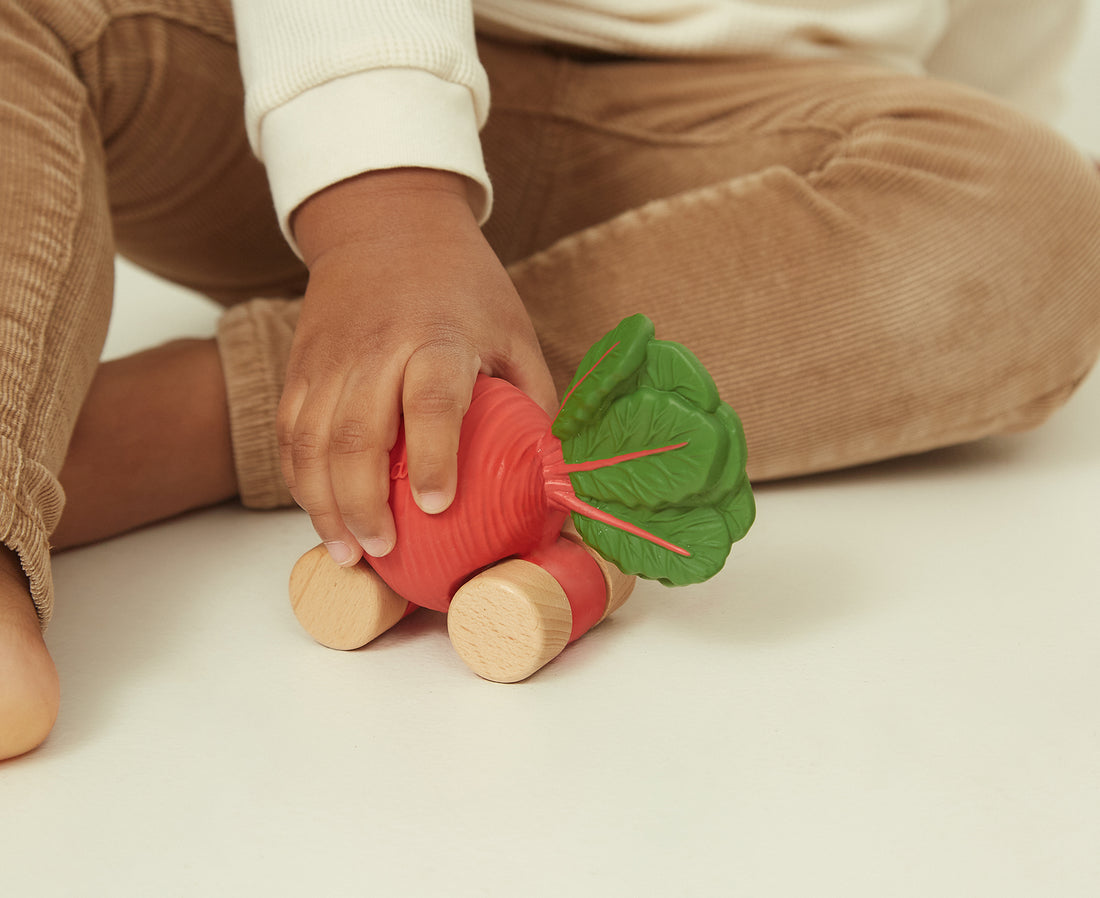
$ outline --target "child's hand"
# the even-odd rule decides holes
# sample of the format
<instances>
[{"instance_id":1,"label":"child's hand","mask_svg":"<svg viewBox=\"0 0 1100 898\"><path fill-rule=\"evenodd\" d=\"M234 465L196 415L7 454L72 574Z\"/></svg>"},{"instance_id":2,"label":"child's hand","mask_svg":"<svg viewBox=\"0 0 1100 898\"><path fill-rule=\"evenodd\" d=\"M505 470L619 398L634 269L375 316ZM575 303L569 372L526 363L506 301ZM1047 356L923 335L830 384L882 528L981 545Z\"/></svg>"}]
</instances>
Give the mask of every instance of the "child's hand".
<instances>
[{"instance_id":1,"label":"child's hand","mask_svg":"<svg viewBox=\"0 0 1100 898\"><path fill-rule=\"evenodd\" d=\"M368 174L334 186L308 200L297 212L292 227L311 274L292 348L277 424L284 474L295 500L310 514L316 530L338 563L351 564L363 555L386 555L395 544L396 533L389 505L389 456L404 414L410 485L421 509L437 513L449 506L456 492L458 433L478 372L508 379L552 413L557 399L530 320L506 272L486 242L466 201L465 182L460 176L429 170L406 169Z\"/></svg>"}]
</instances>

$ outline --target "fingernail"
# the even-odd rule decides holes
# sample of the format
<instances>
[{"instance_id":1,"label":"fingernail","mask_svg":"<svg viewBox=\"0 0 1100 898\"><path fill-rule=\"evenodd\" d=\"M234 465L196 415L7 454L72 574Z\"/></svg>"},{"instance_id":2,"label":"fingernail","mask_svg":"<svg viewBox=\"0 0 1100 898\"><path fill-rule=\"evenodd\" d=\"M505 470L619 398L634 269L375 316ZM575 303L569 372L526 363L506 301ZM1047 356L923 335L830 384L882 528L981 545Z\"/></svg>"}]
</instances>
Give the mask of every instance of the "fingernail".
<instances>
[{"instance_id":1,"label":"fingernail","mask_svg":"<svg viewBox=\"0 0 1100 898\"><path fill-rule=\"evenodd\" d=\"M333 561L340 566L348 566L355 560L355 556L351 548L342 541L328 541L324 543Z\"/></svg>"},{"instance_id":2,"label":"fingernail","mask_svg":"<svg viewBox=\"0 0 1100 898\"><path fill-rule=\"evenodd\" d=\"M388 554L392 549L392 545L389 541L378 538L365 540L362 544L364 551L369 555L373 557L382 557Z\"/></svg>"},{"instance_id":3,"label":"fingernail","mask_svg":"<svg viewBox=\"0 0 1100 898\"><path fill-rule=\"evenodd\" d=\"M441 491L431 491L423 493L418 493L417 499L417 503L424 512L430 514L437 514L445 510L450 504L450 499L448 495Z\"/></svg>"}]
</instances>

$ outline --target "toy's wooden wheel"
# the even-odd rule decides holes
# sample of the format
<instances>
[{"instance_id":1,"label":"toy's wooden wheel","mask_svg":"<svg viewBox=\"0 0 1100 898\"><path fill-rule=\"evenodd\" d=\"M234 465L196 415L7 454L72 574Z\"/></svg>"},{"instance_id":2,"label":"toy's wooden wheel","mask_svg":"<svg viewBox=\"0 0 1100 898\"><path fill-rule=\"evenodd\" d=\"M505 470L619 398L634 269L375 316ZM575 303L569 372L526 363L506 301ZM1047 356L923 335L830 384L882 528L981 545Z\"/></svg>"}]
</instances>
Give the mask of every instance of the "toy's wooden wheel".
<instances>
[{"instance_id":1,"label":"toy's wooden wheel","mask_svg":"<svg viewBox=\"0 0 1100 898\"><path fill-rule=\"evenodd\" d=\"M318 642L330 648L348 650L362 647L397 623L408 611L409 603L398 595L364 562L345 568L334 564L323 544L302 555L294 567L290 579L290 597L294 612L304 629Z\"/></svg>"},{"instance_id":2,"label":"toy's wooden wheel","mask_svg":"<svg viewBox=\"0 0 1100 898\"><path fill-rule=\"evenodd\" d=\"M513 559L501 563L467 581L454 595L448 611L448 629L455 651L473 671L487 680L503 683L517 682L530 676L562 652L569 641L572 625L572 613L565 592L554 577L537 565L526 561Z\"/></svg>"}]
</instances>

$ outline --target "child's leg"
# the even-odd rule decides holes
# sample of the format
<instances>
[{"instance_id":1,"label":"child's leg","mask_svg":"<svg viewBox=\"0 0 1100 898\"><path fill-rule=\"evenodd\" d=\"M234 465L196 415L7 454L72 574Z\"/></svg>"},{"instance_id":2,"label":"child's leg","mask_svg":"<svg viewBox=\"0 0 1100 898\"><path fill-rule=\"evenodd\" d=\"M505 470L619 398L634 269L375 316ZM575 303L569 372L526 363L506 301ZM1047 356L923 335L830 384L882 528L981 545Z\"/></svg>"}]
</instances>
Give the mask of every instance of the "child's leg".
<instances>
[{"instance_id":1,"label":"child's leg","mask_svg":"<svg viewBox=\"0 0 1100 898\"><path fill-rule=\"evenodd\" d=\"M699 354L747 425L751 473L759 480L852 465L1037 424L1064 400L1090 367L1100 344L1100 181L1091 165L1052 132L971 91L879 70L833 63L739 61L706 63L585 62L525 48L482 42L483 57L494 88L494 113L482 138L497 197L487 236L510 270L532 314L558 385L565 385L586 348L624 316L642 310L657 320L658 335L683 342ZM237 471L245 504L263 508L293 503L281 479L273 424L297 306L263 299L236 307L224 318L219 339L229 388Z\"/></svg>"},{"instance_id":2,"label":"child's leg","mask_svg":"<svg viewBox=\"0 0 1100 898\"><path fill-rule=\"evenodd\" d=\"M494 117L483 138L498 198L487 232L529 304L554 374L564 383L587 346L624 315L643 310L657 320L659 335L684 342L700 355L746 423L753 475L759 480L851 465L1036 424L1062 402L1095 360L1100 335L1096 297L1100 278L1100 181L1087 163L1053 133L976 94L926 79L835 63L735 61L726 63L590 63L484 42L484 58L495 87ZM246 504L258 508L292 504L280 474L273 422L297 308L292 302L260 300L228 312L219 334L240 490ZM299 271L289 262L276 276L291 286ZM165 272L196 284L190 267ZM259 293L252 276L238 279L245 289ZM142 258L163 270L158 251Z\"/></svg>"},{"instance_id":3,"label":"child's leg","mask_svg":"<svg viewBox=\"0 0 1100 898\"><path fill-rule=\"evenodd\" d=\"M291 507L294 503L283 481L275 435L275 414L282 389L283 374L299 309L298 301L261 299L237 305L222 316L217 340L180 340L101 365L83 407L61 475L67 499L65 511L51 541L56 548L65 548L114 536L124 531L238 496L248 508Z\"/></svg>"},{"instance_id":4,"label":"child's leg","mask_svg":"<svg viewBox=\"0 0 1100 898\"><path fill-rule=\"evenodd\" d=\"M640 310L656 318L659 335L684 342L699 354L747 425L751 473L759 480L852 465L1037 424L1064 400L1090 367L1100 346L1100 182L1091 166L1054 133L971 91L864 67L822 62L590 63L485 42L482 53L495 88L495 112L483 139L498 198L486 232L518 282L559 382L567 381L587 346L623 316ZM219 334L242 498L254 508L292 504L281 478L273 422L297 308L293 303L260 300L229 311Z\"/></svg>"},{"instance_id":5,"label":"child's leg","mask_svg":"<svg viewBox=\"0 0 1100 898\"><path fill-rule=\"evenodd\" d=\"M487 47L495 110L483 137L498 199L488 228L531 312L559 385L569 377L586 347L625 314L644 311L656 320L658 335L683 342L698 353L746 424L751 474L758 479L809 473L914 452L1037 424L1069 395L1100 351L1100 179L1090 163L1054 133L980 95L927 79L835 63L750 60L695 64L522 59L516 49ZM520 157L534 160L530 172L515 166ZM507 75L522 64L523 77Z\"/></svg>"},{"instance_id":6,"label":"child's leg","mask_svg":"<svg viewBox=\"0 0 1100 898\"><path fill-rule=\"evenodd\" d=\"M53 605L48 548L64 502L58 478L75 422L96 371L110 308L116 235L119 249L154 270L227 301L262 292L280 295L302 289L305 273L278 233L260 165L248 150L241 119L243 104L229 6L224 0L163 0L135 5L127 0L30 0L0 6L0 209L0 492L0 539L7 548L3 563L27 576L0 579L0 656L6 664L0 698L0 732L22 733L27 748L44 738L57 707L55 674L40 634L26 636L26 619L48 620ZM65 484L73 490L75 516L65 541L79 541L119 529L83 490L91 480L78 474L96 444L95 434L125 421L87 415ZM102 406L130 413L163 397L153 377L137 377L121 404L98 400L127 380L114 377L126 366L133 373L148 357L106 367L91 397ZM206 343L192 372L207 379L214 405L201 411L214 430L204 430L205 437L225 438L224 393L213 344ZM233 489L225 477L224 438L211 482L197 501L214 501ZM99 490L111 478L101 476L130 464L109 441L100 440ZM119 503L121 512L158 517L173 511L171 502L153 509ZM29 712L53 694L51 713ZM20 746L0 745L1 758Z\"/></svg>"},{"instance_id":7,"label":"child's leg","mask_svg":"<svg viewBox=\"0 0 1100 898\"><path fill-rule=\"evenodd\" d=\"M49 618L52 601L48 540L61 512L63 497L56 478L79 403L94 372L109 313L113 271L107 191L98 132L81 84L50 26L22 3L0 5L0 143L3 167L0 179L0 360L0 537L5 545L0 593L0 653L4 665L0 711L0 732L16 736L0 745L0 758L26 750L44 738L57 711L56 676L40 634L27 632L35 607L43 623Z\"/></svg>"},{"instance_id":8,"label":"child's leg","mask_svg":"<svg viewBox=\"0 0 1100 898\"><path fill-rule=\"evenodd\" d=\"M66 507L51 542L54 549L63 549L103 539L189 510L225 501L237 495L224 378L214 341L194 339L176 341L100 365L83 406L60 477L66 496Z\"/></svg>"},{"instance_id":9,"label":"child's leg","mask_svg":"<svg viewBox=\"0 0 1100 898\"><path fill-rule=\"evenodd\" d=\"M220 0L162 1L160 15L117 16L100 39L94 62L97 84L110 85L111 100L98 111L107 140L107 167L118 251L150 270L228 305L256 296L295 296L303 292L307 273L279 232L262 167L247 144L243 121L244 100L228 5ZM63 547L97 539L237 495L225 382L215 341L181 341L100 366L79 420L61 478L69 501L53 545ZM236 419L246 420L233 442L244 477L240 484L247 505L272 505L291 501L278 487L276 503L253 495L256 446L252 408L274 411L292 330L280 318L296 318L296 305L277 301L269 305L284 310L253 327L248 309L230 315L222 329L231 348L243 341L256 343L255 354L228 352L227 366ZM258 466L281 486L277 457L268 473L264 439Z\"/></svg>"}]
</instances>

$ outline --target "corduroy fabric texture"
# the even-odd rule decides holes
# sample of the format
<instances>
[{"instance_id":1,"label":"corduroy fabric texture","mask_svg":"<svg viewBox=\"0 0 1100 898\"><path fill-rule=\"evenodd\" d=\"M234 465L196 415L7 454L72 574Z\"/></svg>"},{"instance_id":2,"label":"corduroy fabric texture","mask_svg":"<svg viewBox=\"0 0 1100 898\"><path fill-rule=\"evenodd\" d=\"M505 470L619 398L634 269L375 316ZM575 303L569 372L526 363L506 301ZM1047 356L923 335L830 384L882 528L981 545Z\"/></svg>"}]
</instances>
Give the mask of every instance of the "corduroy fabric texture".
<instances>
[{"instance_id":1,"label":"corduroy fabric texture","mask_svg":"<svg viewBox=\"0 0 1100 898\"><path fill-rule=\"evenodd\" d=\"M623 316L640 310L656 320L659 335L695 349L745 423L754 479L784 477L852 465L1036 425L1060 404L1091 366L1100 348L1100 181L1090 163L1052 131L981 95L948 84L838 62L747 59L702 62L621 60L485 41L479 47L493 90L493 108L482 138L497 205L485 230L528 305L559 387L568 379L587 346ZM44 624L53 606L47 541L64 503L56 478L106 330L114 251L229 305L262 296L228 311L219 328L242 497L252 507L287 505L273 423L296 313L291 297L304 290L305 272L281 238L261 169L248 150L230 12L226 2L114 2L27 0L0 10L0 144L4 153L0 231L0 536L22 559Z\"/></svg>"}]
</instances>

